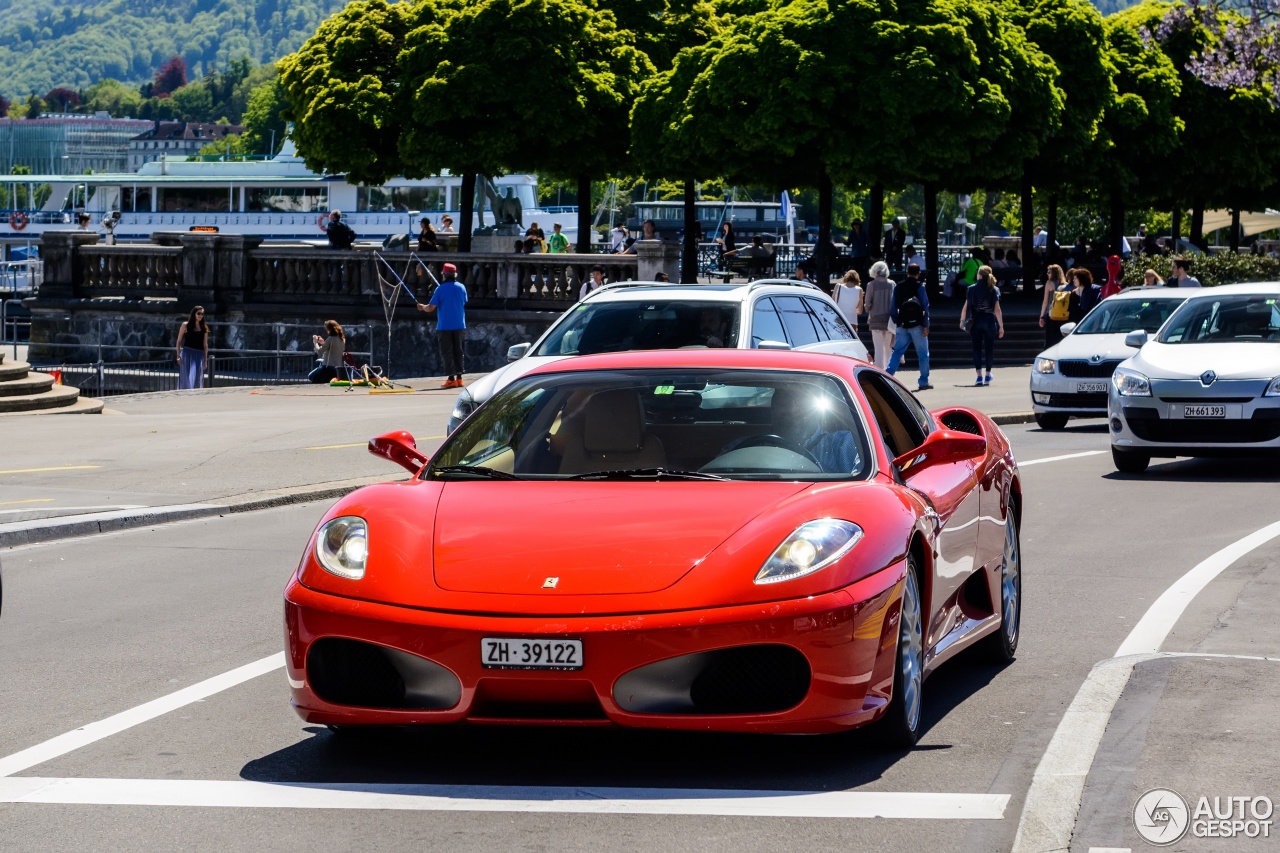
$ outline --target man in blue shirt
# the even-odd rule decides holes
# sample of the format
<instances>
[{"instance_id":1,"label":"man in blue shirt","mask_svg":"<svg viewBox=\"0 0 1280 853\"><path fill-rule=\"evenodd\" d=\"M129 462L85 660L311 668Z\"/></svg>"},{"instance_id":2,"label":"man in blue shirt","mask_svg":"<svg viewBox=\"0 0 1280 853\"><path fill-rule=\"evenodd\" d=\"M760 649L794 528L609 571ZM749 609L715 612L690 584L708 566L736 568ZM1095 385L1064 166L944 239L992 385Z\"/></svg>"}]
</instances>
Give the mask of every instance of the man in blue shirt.
<instances>
[{"instance_id":1,"label":"man in blue shirt","mask_svg":"<svg viewBox=\"0 0 1280 853\"><path fill-rule=\"evenodd\" d=\"M914 344L920 365L919 391L932 389L929 380L930 365L928 342L929 320L929 304L925 285L919 277L920 267L914 263L907 266L907 278L895 286L893 291L890 316L897 325L895 344L887 368L890 375L895 373L909 345Z\"/></svg>"},{"instance_id":2,"label":"man in blue shirt","mask_svg":"<svg viewBox=\"0 0 1280 853\"><path fill-rule=\"evenodd\" d=\"M453 263L445 263L442 268L443 281L438 285L428 303L416 303L417 309L425 313L439 312L437 329L442 360L447 377L441 388L459 388L463 386L463 342L465 326L465 305L467 301L467 293L464 285L456 280L457 269Z\"/></svg>"}]
</instances>

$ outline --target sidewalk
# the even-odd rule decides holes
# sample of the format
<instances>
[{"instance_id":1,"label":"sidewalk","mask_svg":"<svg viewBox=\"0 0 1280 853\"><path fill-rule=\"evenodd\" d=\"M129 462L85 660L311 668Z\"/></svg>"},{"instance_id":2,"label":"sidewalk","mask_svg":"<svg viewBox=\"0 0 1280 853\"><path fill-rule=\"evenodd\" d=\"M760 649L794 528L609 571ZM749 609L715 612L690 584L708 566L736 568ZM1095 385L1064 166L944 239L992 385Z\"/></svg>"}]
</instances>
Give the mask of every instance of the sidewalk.
<instances>
[{"instance_id":1,"label":"sidewalk","mask_svg":"<svg viewBox=\"0 0 1280 853\"><path fill-rule=\"evenodd\" d=\"M407 380L410 392L385 394L309 385L181 391L110 398L102 416L37 416L18 414L0 417L0 447L8 448L0 465L0 547L175 520L244 511L282 504L333 498L364 484L401 477L401 469L366 452L368 438L394 430L409 430L428 452L440 445L457 392L439 389L440 378ZM967 405L997 416L997 423L1022 423L1029 420L1028 368L997 368L991 387L973 387L969 370L939 370L930 377L935 389L919 393L926 406ZM919 376L914 369L902 369L898 378L913 389Z\"/></svg>"}]
</instances>

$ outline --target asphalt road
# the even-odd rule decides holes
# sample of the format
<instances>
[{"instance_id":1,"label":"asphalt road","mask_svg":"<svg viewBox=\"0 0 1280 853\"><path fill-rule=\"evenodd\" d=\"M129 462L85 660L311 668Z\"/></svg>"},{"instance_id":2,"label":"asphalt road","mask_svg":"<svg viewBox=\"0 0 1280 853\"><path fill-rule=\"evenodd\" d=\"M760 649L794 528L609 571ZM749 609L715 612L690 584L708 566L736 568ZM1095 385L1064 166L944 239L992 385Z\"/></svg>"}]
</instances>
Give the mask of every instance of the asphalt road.
<instances>
[{"instance_id":1,"label":"asphalt road","mask_svg":"<svg viewBox=\"0 0 1280 853\"><path fill-rule=\"evenodd\" d=\"M1029 792L1055 778L1051 744L1066 742L1068 758L1090 757L1068 708L1095 681L1094 664L1112 659L1166 590L1215 553L1280 520L1275 463L1186 461L1157 463L1140 479L1114 473L1100 424L1049 434L1027 425L1006 427L1024 469L1024 623L1018 661L1001 669L961 656L925 684L926 733L910 753L885 750L871 730L833 737L755 737L600 730L471 728L389 733L348 741L300 721L289 707L283 672L271 659L282 649L280 593L325 505L313 503L3 550L4 606L0 641L0 850L185 850L342 849L486 851L598 850L741 851L1007 851L1046 814L1023 815ZM1189 602L1154 648L1195 656L1146 655L1099 718L1097 758L1086 762L1071 850L1143 848L1130 820L1136 796L1151 787L1171 787L1186 796L1267 796L1280 801L1280 753L1273 730L1280 685L1280 642L1273 623L1280 584L1280 538L1272 538L1227 563ZM804 817L794 793L881 792L900 807L904 794L991 795L996 814L980 819L921 817ZM759 791L793 792L754 817L716 814L717 804ZM623 814L622 800L665 796L693 800L685 814ZM1275 840L1188 839L1171 850L1272 850ZM548 786L576 791L594 811L543 812ZM257 662L259 668L199 689L202 698L161 707L146 704ZM417 804L335 809L333 799L393 793ZM177 448L157 454L161 464L172 465ZM131 477L146 477L145 458Z\"/></svg>"}]
</instances>

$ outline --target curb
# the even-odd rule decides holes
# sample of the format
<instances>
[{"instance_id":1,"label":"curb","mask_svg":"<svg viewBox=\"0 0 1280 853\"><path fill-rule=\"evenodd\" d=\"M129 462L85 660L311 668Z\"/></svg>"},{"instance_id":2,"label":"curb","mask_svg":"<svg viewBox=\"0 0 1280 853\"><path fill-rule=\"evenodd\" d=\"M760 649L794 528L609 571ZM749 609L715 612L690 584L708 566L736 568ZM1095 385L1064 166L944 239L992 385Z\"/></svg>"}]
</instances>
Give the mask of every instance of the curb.
<instances>
[{"instance_id":1,"label":"curb","mask_svg":"<svg viewBox=\"0 0 1280 853\"><path fill-rule=\"evenodd\" d=\"M30 521L0 524L0 548L6 548L208 517L273 508L312 501L338 498L365 485L390 481L385 477L370 477L353 480L338 481L221 498L218 503L203 503L150 507L140 509L90 513Z\"/></svg>"},{"instance_id":2,"label":"curb","mask_svg":"<svg viewBox=\"0 0 1280 853\"><path fill-rule=\"evenodd\" d=\"M1016 412L1014 413L1008 413L992 415L988 416L994 423L1001 426L1006 425L1022 424L1034 422L1035 418L1034 412Z\"/></svg>"}]
</instances>

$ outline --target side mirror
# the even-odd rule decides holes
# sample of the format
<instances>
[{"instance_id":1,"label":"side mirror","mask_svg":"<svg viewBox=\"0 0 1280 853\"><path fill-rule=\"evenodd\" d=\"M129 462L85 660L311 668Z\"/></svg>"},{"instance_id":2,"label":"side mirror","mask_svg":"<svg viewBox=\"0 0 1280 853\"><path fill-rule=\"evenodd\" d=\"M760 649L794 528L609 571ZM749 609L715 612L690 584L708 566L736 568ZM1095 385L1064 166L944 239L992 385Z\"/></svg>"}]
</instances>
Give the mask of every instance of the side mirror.
<instances>
[{"instance_id":1,"label":"side mirror","mask_svg":"<svg viewBox=\"0 0 1280 853\"><path fill-rule=\"evenodd\" d=\"M755 344L755 348L763 350L792 350L791 344L785 342L766 340L762 340Z\"/></svg>"},{"instance_id":2,"label":"side mirror","mask_svg":"<svg viewBox=\"0 0 1280 853\"><path fill-rule=\"evenodd\" d=\"M412 473L417 474L428 461L428 457L417 449L414 437L408 431L396 431L377 436L369 441L368 449L371 454L384 458L399 465Z\"/></svg>"},{"instance_id":3,"label":"side mirror","mask_svg":"<svg viewBox=\"0 0 1280 853\"><path fill-rule=\"evenodd\" d=\"M1076 328L1078 324L1070 322L1064 324L1060 329L1060 334L1064 337L1072 333Z\"/></svg>"},{"instance_id":4,"label":"side mirror","mask_svg":"<svg viewBox=\"0 0 1280 853\"><path fill-rule=\"evenodd\" d=\"M528 342L510 346L507 352L507 358L508 362L513 362L525 356L531 348L532 344Z\"/></svg>"},{"instance_id":5,"label":"side mirror","mask_svg":"<svg viewBox=\"0 0 1280 853\"><path fill-rule=\"evenodd\" d=\"M1148 335L1145 330L1139 329L1127 334L1124 342L1126 346L1139 349L1148 342Z\"/></svg>"},{"instance_id":6,"label":"side mirror","mask_svg":"<svg viewBox=\"0 0 1280 853\"><path fill-rule=\"evenodd\" d=\"M982 456L986 452L987 442L985 437L969 433L943 429L939 429L930 434L921 445L895 459L894 463L905 478L934 466L969 460Z\"/></svg>"}]
</instances>

